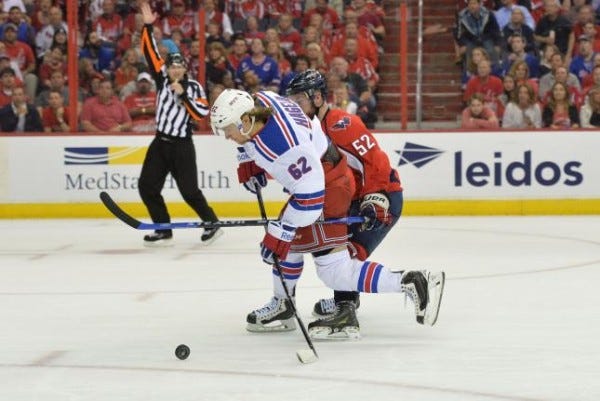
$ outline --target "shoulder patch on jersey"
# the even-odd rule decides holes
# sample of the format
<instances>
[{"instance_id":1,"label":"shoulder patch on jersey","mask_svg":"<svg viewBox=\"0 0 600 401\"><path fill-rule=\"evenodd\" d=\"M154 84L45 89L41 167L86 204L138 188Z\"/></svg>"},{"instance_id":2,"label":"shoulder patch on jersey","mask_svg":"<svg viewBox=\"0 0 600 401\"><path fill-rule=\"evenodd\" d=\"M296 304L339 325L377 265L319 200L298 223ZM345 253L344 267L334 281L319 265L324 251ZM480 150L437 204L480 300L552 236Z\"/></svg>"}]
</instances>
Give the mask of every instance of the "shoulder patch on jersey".
<instances>
[{"instance_id":1,"label":"shoulder patch on jersey","mask_svg":"<svg viewBox=\"0 0 600 401\"><path fill-rule=\"evenodd\" d=\"M350 118L347 116L344 117L336 122L331 128L333 130L343 130L350 126L351 122Z\"/></svg>"}]
</instances>

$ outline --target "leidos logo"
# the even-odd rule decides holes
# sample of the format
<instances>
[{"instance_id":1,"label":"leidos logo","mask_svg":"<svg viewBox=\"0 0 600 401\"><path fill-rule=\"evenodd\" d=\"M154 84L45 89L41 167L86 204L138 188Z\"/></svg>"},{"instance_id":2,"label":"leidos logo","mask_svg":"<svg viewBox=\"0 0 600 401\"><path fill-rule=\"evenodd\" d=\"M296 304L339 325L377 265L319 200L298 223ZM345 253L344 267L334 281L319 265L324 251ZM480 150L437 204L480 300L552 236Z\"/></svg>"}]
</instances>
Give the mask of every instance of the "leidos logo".
<instances>
[{"instance_id":1,"label":"leidos logo","mask_svg":"<svg viewBox=\"0 0 600 401\"><path fill-rule=\"evenodd\" d=\"M395 151L400 155L399 167L405 164L412 164L416 167L419 168L425 165L440 156L444 152L437 149L429 147L408 142L406 142L404 147L405 148L399 151Z\"/></svg>"},{"instance_id":2,"label":"leidos logo","mask_svg":"<svg viewBox=\"0 0 600 401\"><path fill-rule=\"evenodd\" d=\"M64 165L107 165L142 164L148 147L64 147Z\"/></svg>"},{"instance_id":3,"label":"leidos logo","mask_svg":"<svg viewBox=\"0 0 600 401\"><path fill-rule=\"evenodd\" d=\"M482 161L478 161L465 165L463 171L463 152L454 152L454 185L458 187L463 186L463 176L468 184L478 187L486 186L491 183L495 186L501 186L505 183L512 186L531 186L533 181L543 186L552 186L561 183L568 186L577 186L583 182L583 174L579 170L581 163L577 161L570 161L562 165L552 161L542 161L536 162L532 161L532 151L524 151L523 160L513 161L507 164L502 162L502 152L494 152L494 163L486 163Z\"/></svg>"},{"instance_id":4,"label":"leidos logo","mask_svg":"<svg viewBox=\"0 0 600 401\"><path fill-rule=\"evenodd\" d=\"M531 150L523 152L523 158L506 161L502 160L502 152L493 152L493 161L480 161L466 162L463 157L463 151L454 152L454 186L459 187L470 185L476 187L482 187L490 185L500 187L504 185L519 187L525 187L537 184L544 186L564 185L569 186L576 186L581 184L584 178L581 169L582 163L578 161L568 161L563 163L546 160L535 161ZM402 150L396 151L400 156L399 166L411 164L419 168L423 166L442 155L443 151L434 148L407 142Z\"/></svg>"}]
</instances>

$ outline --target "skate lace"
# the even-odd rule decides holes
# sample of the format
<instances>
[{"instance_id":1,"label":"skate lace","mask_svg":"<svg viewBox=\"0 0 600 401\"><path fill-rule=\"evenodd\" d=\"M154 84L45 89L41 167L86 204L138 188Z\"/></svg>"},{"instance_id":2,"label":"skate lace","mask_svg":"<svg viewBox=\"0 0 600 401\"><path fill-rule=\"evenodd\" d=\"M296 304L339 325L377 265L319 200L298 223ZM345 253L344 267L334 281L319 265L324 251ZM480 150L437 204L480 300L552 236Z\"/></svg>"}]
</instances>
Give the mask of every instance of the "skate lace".
<instances>
[{"instance_id":1,"label":"skate lace","mask_svg":"<svg viewBox=\"0 0 600 401\"><path fill-rule=\"evenodd\" d=\"M270 302L261 308L258 309L254 311L257 317L263 318L265 317L269 317L273 315L277 312L279 312L280 307L280 303L283 302L283 301L275 297L273 297Z\"/></svg>"},{"instance_id":2,"label":"skate lace","mask_svg":"<svg viewBox=\"0 0 600 401\"><path fill-rule=\"evenodd\" d=\"M327 299L321 299L320 301L321 307L323 312L328 314L333 313L337 310L336 303L335 305L335 301L332 297Z\"/></svg>"}]
</instances>

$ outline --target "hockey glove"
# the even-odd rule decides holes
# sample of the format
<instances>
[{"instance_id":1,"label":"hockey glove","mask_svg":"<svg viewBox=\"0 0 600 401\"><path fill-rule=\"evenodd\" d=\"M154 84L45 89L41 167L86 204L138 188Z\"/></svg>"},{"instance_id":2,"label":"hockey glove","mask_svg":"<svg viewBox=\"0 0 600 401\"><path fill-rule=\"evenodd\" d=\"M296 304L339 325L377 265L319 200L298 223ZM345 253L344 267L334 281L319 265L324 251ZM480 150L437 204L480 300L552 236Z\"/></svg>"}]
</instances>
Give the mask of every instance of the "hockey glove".
<instances>
[{"instance_id":1,"label":"hockey glove","mask_svg":"<svg viewBox=\"0 0 600 401\"><path fill-rule=\"evenodd\" d=\"M258 166L256 164L245 151L243 147L238 147L239 154L238 155L238 160L239 164L237 169L239 182L243 184L246 189L252 193L256 193L257 186L264 187L267 185L267 178L264 170Z\"/></svg>"},{"instance_id":2,"label":"hockey glove","mask_svg":"<svg viewBox=\"0 0 600 401\"><path fill-rule=\"evenodd\" d=\"M261 244L261 255L264 262L268 264L274 264L274 260L273 255L277 256L281 260L285 260L290 249L291 243L295 236L296 227L285 225L278 221L274 222L273 221L268 224L266 233Z\"/></svg>"},{"instance_id":3,"label":"hockey glove","mask_svg":"<svg viewBox=\"0 0 600 401\"><path fill-rule=\"evenodd\" d=\"M367 230L376 230L386 225L392 224L392 216L390 215L388 210L390 205L389 200L386 194L380 192L378 193L373 193L365 195L360 205L359 215L369 219L362 224L361 229L362 231Z\"/></svg>"}]
</instances>

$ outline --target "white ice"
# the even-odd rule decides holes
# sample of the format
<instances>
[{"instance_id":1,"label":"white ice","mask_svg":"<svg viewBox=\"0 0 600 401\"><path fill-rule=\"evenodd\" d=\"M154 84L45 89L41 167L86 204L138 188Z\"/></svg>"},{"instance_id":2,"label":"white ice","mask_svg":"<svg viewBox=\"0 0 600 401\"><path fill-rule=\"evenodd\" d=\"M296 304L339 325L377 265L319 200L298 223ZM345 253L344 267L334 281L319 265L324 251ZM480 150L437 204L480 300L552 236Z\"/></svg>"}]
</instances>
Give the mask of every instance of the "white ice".
<instances>
[{"instance_id":1,"label":"white ice","mask_svg":"<svg viewBox=\"0 0 600 401\"><path fill-rule=\"evenodd\" d=\"M247 312L266 303L271 295L271 273L257 255L261 228L233 228L208 248L199 245L199 230L177 230L172 248L150 249L142 247L142 232L131 229L115 219L83 220L0 220L0 401L136 401L241 400L245 401L344 400L460 401L525 400L595 401L600 400L600 216L554 217L403 218L372 258L394 269L428 268L444 270L448 276L438 324L429 328L416 324L412 304L399 294L363 294L359 311L362 339L354 342L316 342L320 360L310 365L299 364L294 353L308 347L300 331L278 334L251 334L244 329ZM331 293L319 282L309 257L296 297L305 324L309 323L313 302ZM191 348L191 356L183 362L174 357L174 348L183 342Z\"/></svg>"}]
</instances>

